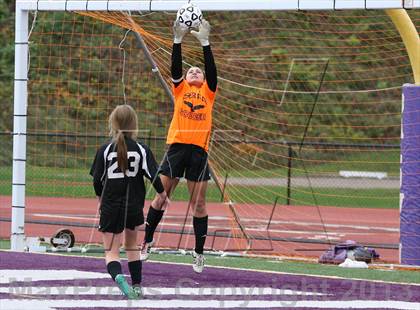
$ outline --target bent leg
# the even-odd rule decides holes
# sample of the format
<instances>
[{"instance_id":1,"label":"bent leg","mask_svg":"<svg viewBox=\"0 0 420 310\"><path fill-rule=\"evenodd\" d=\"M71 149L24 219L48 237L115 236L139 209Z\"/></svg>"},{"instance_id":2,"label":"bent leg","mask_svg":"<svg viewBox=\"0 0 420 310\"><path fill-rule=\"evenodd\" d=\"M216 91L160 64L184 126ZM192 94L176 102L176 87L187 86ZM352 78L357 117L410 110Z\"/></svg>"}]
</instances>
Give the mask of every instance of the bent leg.
<instances>
[{"instance_id":1,"label":"bent leg","mask_svg":"<svg viewBox=\"0 0 420 310\"><path fill-rule=\"evenodd\" d=\"M158 225L162 218L165 209L162 209L162 205L158 205L156 202L157 200L156 196L150 207L147 216L145 230L145 237L144 239L146 243L151 243L153 240L154 233ZM180 179L174 178L170 178L166 176L162 175L161 177L162 183L166 192L168 196L174 191Z\"/></svg>"}]
</instances>

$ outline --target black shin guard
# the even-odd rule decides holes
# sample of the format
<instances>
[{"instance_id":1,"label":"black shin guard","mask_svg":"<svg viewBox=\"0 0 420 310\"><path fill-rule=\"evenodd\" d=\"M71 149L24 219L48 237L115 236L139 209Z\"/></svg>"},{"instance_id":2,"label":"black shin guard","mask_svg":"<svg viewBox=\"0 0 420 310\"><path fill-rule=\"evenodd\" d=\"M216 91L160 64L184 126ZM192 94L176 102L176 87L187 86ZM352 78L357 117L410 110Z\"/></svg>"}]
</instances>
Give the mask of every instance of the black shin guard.
<instances>
[{"instance_id":1,"label":"black shin guard","mask_svg":"<svg viewBox=\"0 0 420 310\"><path fill-rule=\"evenodd\" d=\"M159 223L162 218L164 211L162 210L157 210L150 206L147 216L145 228L145 241L148 243L152 242L154 233Z\"/></svg>"},{"instance_id":2,"label":"black shin guard","mask_svg":"<svg viewBox=\"0 0 420 310\"><path fill-rule=\"evenodd\" d=\"M107 270L108 272L111 276L114 281L115 279L115 278L118 274L122 274L122 270L121 263L118 261L112 261L107 264Z\"/></svg>"},{"instance_id":3,"label":"black shin guard","mask_svg":"<svg viewBox=\"0 0 420 310\"><path fill-rule=\"evenodd\" d=\"M193 223L195 238L195 252L199 254L203 254L203 251L206 238L207 234L208 224L208 216L206 216L201 218L195 217L193 217Z\"/></svg>"},{"instance_id":4,"label":"black shin guard","mask_svg":"<svg viewBox=\"0 0 420 310\"><path fill-rule=\"evenodd\" d=\"M142 278L142 262L139 260L134 261L128 262L129 271L131 276L133 286L137 284L141 284Z\"/></svg>"}]
</instances>

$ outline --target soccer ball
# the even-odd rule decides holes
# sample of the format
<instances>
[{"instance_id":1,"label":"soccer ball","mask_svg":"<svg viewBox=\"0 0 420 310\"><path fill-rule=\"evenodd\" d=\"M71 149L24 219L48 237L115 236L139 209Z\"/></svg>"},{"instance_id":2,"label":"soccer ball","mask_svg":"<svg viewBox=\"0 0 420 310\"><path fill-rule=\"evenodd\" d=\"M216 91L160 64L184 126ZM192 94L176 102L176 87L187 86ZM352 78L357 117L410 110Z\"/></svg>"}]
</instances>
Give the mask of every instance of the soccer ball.
<instances>
[{"instance_id":1,"label":"soccer ball","mask_svg":"<svg viewBox=\"0 0 420 310\"><path fill-rule=\"evenodd\" d=\"M202 18L202 14L200 9L195 5L191 3L187 3L180 8L177 13L177 21L180 23L181 27L188 28L196 28L201 24Z\"/></svg>"}]
</instances>

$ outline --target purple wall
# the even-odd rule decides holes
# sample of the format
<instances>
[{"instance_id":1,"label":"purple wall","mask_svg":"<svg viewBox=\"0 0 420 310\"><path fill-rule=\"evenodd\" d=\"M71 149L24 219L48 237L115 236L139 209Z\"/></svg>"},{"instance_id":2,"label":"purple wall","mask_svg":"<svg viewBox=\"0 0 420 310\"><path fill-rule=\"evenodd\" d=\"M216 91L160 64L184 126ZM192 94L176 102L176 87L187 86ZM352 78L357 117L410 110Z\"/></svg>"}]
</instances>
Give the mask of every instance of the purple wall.
<instances>
[{"instance_id":1,"label":"purple wall","mask_svg":"<svg viewBox=\"0 0 420 310\"><path fill-rule=\"evenodd\" d=\"M420 265L420 86L409 84L404 84L403 89L402 135L401 144L401 170L400 231L400 263L410 265Z\"/></svg>"}]
</instances>

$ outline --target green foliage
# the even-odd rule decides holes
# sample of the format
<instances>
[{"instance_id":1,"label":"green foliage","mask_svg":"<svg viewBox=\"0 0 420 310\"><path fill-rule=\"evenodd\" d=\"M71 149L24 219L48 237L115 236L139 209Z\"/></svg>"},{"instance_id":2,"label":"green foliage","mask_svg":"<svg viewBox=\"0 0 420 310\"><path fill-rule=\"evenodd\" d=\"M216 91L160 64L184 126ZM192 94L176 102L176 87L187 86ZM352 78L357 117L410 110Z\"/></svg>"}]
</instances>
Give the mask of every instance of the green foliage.
<instances>
[{"instance_id":1,"label":"green foliage","mask_svg":"<svg viewBox=\"0 0 420 310\"><path fill-rule=\"evenodd\" d=\"M409 64L400 39L387 16L374 11L351 12L258 12L253 15L247 12L234 13L213 13L208 17L212 23L212 44L220 78L213 122L215 129L239 131L237 139L276 141L262 146L264 150L258 157L258 169L274 172L274 177L285 176L287 169L287 141L299 142L306 133L306 142L373 143L399 143L400 119L400 89L390 92L357 92L399 86L412 80ZM28 164L34 167L81 169L86 173L97 147L107 140L107 117L115 105L128 103L134 106L139 115L140 138L150 143L157 158L162 158L165 138L172 114L170 102L138 46L134 36L129 33L122 43L126 29L88 17L70 13L40 12L30 39L31 62L29 76L28 132L37 134L28 137ZM13 1L0 2L0 59L0 132L12 131L14 38ZM312 174L326 172L318 167L324 166L336 173L340 166L366 170L379 168L392 173L398 170L398 158L375 166L373 158L367 167L347 162L361 150L330 150L309 148L294 156L298 164L294 164L294 173L305 174L299 160L307 159L306 169ZM215 150L211 155L218 159L221 170L241 172L249 168L254 155L238 152L233 145ZM168 24L169 16L156 13L139 17L138 21L151 34L164 39L171 36ZM165 78L169 81L170 45L149 38L148 44ZM191 43L187 35L183 59L190 63L201 63L201 49ZM2 141L7 141L8 147L0 150L2 165L7 166L11 158L11 136L2 135ZM370 161L365 156L361 156L364 162ZM319 88L322 92L316 97Z\"/></svg>"},{"instance_id":2,"label":"green foliage","mask_svg":"<svg viewBox=\"0 0 420 310\"><path fill-rule=\"evenodd\" d=\"M0 49L0 106L2 107L0 111L0 131L10 130L12 122L11 119L11 113L13 105L13 74L14 72L13 68L14 54L14 41L13 37L14 17L11 10L13 3L9 0L7 1L0 1L0 42L2 42Z\"/></svg>"}]
</instances>

